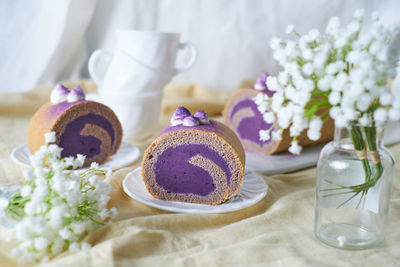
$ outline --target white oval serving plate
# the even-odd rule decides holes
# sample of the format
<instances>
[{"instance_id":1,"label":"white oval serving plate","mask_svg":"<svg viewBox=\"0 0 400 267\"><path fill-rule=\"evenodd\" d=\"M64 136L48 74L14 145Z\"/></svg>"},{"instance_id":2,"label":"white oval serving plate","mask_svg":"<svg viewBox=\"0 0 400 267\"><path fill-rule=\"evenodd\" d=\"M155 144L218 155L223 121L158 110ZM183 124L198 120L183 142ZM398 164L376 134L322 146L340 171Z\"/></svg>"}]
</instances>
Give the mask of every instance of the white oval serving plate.
<instances>
[{"instance_id":1,"label":"white oval serving plate","mask_svg":"<svg viewBox=\"0 0 400 267\"><path fill-rule=\"evenodd\" d=\"M128 196L146 205L171 212L192 213L200 214L201 213L225 213L240 210L255 204L262 199L267 194L268 186L262 177L254 172L246 171L245 174L243 184L238 195L219 205L208 205L179 202L162 200L154 198L148 191L142 179L141 172L141 167L139 167L127 174L122 183L124 190Z\"/></svg>"},{"instance_id":2,"label":"white oval serving plate","mask_svg":"<svg viewBox=\"0 0 400 267\"><path fill-rule=\"evenodd\" d=\"M128 143L122 142L120 147L116 154L110 157L110 159L104 163L100 165L100 169L108 169L115 170L130 164L136 161L140 157L140 152L139 148ZM22 144L13 149L11 153L11 158L14 162L23 167L29 168L30 164L29 158L31 154L27 145L28 144ZM80 168L82 169L77 169L77 171L83 171L89 168Z\"/></svg>"}]
</instances>

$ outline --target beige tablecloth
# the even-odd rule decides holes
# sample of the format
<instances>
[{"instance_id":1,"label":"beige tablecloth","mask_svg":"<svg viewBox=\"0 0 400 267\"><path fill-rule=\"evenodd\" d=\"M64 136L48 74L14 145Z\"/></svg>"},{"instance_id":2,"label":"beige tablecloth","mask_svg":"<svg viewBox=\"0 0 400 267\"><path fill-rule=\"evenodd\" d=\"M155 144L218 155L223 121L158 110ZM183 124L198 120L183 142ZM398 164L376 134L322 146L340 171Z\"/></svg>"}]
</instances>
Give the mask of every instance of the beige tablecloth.
<instances>
[{"instance_id":1,"label":"beige tablecloth","mask_svg":"<svg viewBox=\"0 0 400 267\"><path fill-rule=\"evenodd\" d=\"M268 195L254 206L238 211L225 214L202 215L171 213L146 206L130 198L123 193L121 183L126 174L139 165L139 161L115 172L108 181L117 189L112 196L111 205L117 207L119 214L112 224L106 226L89 235L86 240L93 246L90 250L73 254L68 252L58 256L44 265L49 266L224 266L392 266L400 266L400 183L398 177L400 173L397 164L385 242L382 247L361 251L343 251L326 246L318 241L313 234L315 180L316 170L312 168L288 174L282 174L263 177L269 186ZM10 154L12 149L18 145L26 142L27 126L34 111L48 98L51 87L39 87L26 94L17 94L0 95L0 184L16 184L21 178L22 169L11 161ZM163 120L165 121L177 105L184 105L193 110L202 108L214 116L219 116L228 93L212 91L193 85L167 86L163 106ZM1 227L0 232L0 266L13 266L17 264L9 257L10 248L6 240L11 231ZM396 159L400 156L400 143L390 148ZM94 84L89 81L81 81L88 92L95 90ZM151 140L134 143L143 150Z\"/></svg>"}]
</instances>

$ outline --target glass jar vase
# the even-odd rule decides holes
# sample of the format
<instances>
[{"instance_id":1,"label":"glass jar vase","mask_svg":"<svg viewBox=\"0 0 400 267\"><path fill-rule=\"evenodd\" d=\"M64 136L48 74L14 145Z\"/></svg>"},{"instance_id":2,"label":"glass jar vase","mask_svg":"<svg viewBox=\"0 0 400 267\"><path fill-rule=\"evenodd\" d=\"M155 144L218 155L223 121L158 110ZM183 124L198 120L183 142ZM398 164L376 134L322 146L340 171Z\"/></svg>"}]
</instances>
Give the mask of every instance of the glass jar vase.
<instances>
[{"instance_id":1,"label":"glass jar vase","mask_svg":"<svg viewBox=\"0 0 400 267\"><path fill-rule=\"evenodd\" d=\"M334 247L346 249L363 249L377 246L384 240L384 229L387 217L394 170L394 161L392 155L382 144L383 127L362 127L355 124L345 128L335 128L334 140L326 145L321 151L317 166L316 198L315 213L315 236L324 243Z\"/></svg>"}]
</instances>

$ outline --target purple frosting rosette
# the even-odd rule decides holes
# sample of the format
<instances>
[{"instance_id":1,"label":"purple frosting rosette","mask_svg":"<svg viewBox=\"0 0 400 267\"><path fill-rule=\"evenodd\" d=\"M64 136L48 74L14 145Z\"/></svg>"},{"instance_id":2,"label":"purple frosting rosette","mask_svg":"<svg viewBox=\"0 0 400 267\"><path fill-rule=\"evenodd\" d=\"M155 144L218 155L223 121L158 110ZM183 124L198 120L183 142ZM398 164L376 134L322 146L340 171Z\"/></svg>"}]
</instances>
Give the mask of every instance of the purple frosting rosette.
<instances>
[{"instance_id":1,"label":"purple frosting rosette","mask_svg":"<svg viewBox=\"0 0 400 267\"><path fill-rule=\"evenodd\" d=\"M269 76L269 74L268 73L264 73L259 77L254 85L254 89L262 92L266 94L270 97L274 94L274 92L269 90L267 85L266 82L266 81Z\"/></svg>"},{"instance_id":2,"label":"purple frosting rosette","mask_svg":"<svg viewBox=\"0 0 400 267\"><path fill-rule=\"evenodd\" d=\"M209 124L210 122L207 114L202 110L197 111L194 115L191 114L189 110L182 106L181 106L176 109L176 110L172 116L170 121L171 125L175 126L180 125L191 127L196 126L202 124Z\"/></svg>"}]
</instances>

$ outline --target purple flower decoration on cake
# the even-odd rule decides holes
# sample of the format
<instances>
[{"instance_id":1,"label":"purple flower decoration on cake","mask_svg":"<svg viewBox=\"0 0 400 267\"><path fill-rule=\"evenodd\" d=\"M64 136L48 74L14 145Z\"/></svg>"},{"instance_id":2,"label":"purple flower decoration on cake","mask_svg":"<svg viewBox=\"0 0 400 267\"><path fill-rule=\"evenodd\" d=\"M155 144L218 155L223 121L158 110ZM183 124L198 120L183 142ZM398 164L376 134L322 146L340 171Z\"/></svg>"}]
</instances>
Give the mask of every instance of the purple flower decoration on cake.
<instances>
[{"instance_id":1,"label":"purple flower decoration on cake","mask_svg":"<svg viewBox=\"0 0 400 267\"><path fill-rule=\"evenodd\" d=\"M270 98L274 93L274 92L269 90L266 83L267 79L269 75L268 73L264 73L259 77L254 85L254 89L261 91L264 93L266 93Z\"/></svg>"},{"instance_id":2,"label":"purple flower decoration on cake","mask_svg":"<svg viewBox=\"0 0 400 267\"><path fill-rule=\"evenodd\" d=\"M85 99L85 94L83 90L80 85L75 86L71 91L68 88L61 84L57 84L57 86L52 90L50 98L52 104L57 104L66 101L70 102L74 102Z\"/></svg>"},{"instance_id":3,"label":"purple flower decoration on cake","mask_svg":"<svg viewBox=\"0 0 400 267\"><path fill-rule=\"evenodd\" d=\"M184 118L191 115L190 111L185 108L186 107L181 106L179 107L178 107L172 116L170 122L173 126L179 125L183 123Z\"/></svg>"},{"instance_id":4,"label":"purple flower decoration on cake","mask_svg":"<svg viewBox=\"0 0 400 267\"><path fill-rule=\"evenodd\" d=\"M270 75L267 73L265 73L261 75L257 80L254 86L254 89L259 90L266 90L267 88L266 82L267 78Z\"/></svg>"},{"instance_id":5,"label":"purple flower decoration on cake","mask_svg":"<svg viewBox=\"0 0 400 267\"><path fill-rule=\"evenodd\" d=\"M57 84L55 88L53 89L51 93L50 100L52 104L57 104L66 101L68 97L69 91L70 90L61 84Z\"/></svg>"},{"instance_id":6,"label":"purple flower decoration on cake","mask_svg":"<svg viewBox=\"0 0 400 267\"><path fill-rule=\"evenodd\" d=\"M67 100L69 102L75 102L80 100L84 100L85 98L85 94L83 90L80 85L77 85L69 92Z\"/></svg>"},{"instance_id":7,"label":"purple flower decoration on cake","mask_svg":"<svg viewBox=\"0 0 400 267\"><path fill-rule=\"evenodd\" d=\"M196 112L193 116L199 119L200 123L203 124L209 124L209 120L208 115L202 110L200 110Z\"/></svg>"},{"instance_id":8,"label":"purple flower decoration on cake","mask_svg":"<svg viewBox=\"0 0 400 267\"><path fill-rule=\"evenodd\" d=\"M184 126L190 127L194 126L198 126L200 123L199 119L193 116L188 116L184 118L182 124Z\"/></svg>"},{"instance_id":9,"label":"purple flower decoration on cake","mask_svg":"<svg viewBox=\"0 0 400 267\"><path fill-rule=\"evenodd\" d=\"M202 110L197 111L193 116L191 114L189 110L182 106L181 106L176 109L176 110L172 116L170 122L173 126L181 125L189 127L196 126L200 124L210 124L209 119L207 114Z\"/></svg>"}]
</instances>

